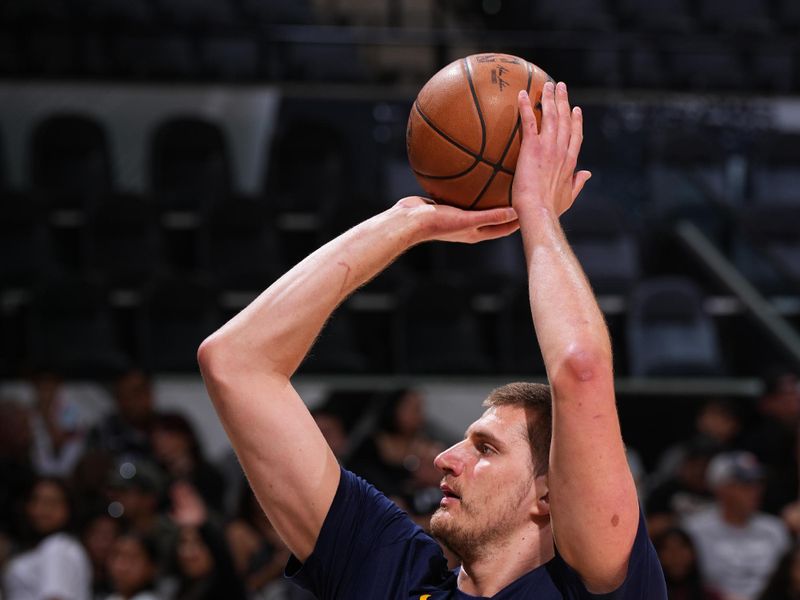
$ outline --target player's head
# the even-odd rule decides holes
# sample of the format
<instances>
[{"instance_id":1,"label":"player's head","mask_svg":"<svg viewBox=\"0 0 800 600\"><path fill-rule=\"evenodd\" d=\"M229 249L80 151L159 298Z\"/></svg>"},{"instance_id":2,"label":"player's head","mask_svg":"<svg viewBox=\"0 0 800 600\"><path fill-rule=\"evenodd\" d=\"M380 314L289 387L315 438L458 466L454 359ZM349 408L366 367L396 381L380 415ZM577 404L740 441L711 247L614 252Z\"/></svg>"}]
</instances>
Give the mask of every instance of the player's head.
<instances>
[{"instance_id":1,"label":"player's head","mask_svg":"<svg viewBox=\"0 0 800 600\"><path fill-rule=\"evenodd\" d=\"M432 531L439 539L464 560L473 560L517 530L549 524L547 476L552 425L552 404L549 387L541 384L513 383L494 390L483 403L487 409L481 418L469 427L463 440L439 455L434 463L444 473L443 482L445 498L431 520Z\"/></svg>"}]
</instances>

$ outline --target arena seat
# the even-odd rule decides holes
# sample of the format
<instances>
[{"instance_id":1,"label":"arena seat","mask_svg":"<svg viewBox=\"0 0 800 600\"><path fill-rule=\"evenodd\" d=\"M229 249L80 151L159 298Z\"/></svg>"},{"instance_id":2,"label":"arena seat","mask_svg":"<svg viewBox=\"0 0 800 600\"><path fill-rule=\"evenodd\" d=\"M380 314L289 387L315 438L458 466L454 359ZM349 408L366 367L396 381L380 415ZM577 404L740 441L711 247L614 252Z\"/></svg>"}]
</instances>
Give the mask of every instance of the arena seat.
<instances>
[{"instance_id":1,"label":"arena seat","mask_svg":"<svg viewBox=\"0 0 800 600\"><path fill-rule=\"evenodd\" d=\"M346 308L342 307L334 314L326 324L320 335L299 369L303 373L362 373L367 371L369 363L367 357L360 349L353 316Z\"/></svg>"},{"instance_id":2,"label":"arena seat","mask_svg":"<svg viewBox=\"0 0 800 600\"><path fill-rule=\"evenodd\" d=\"M682 42L671 45L666 54L673 84L681 88L700 91L715 90L747 90L752 78L747 70L742 51L735 45L722 42L714 42L702 40L697 42Z\"/></svg>"},{"instance_id":3,"label":"arena seat","mask_svg":"<svg viewBox=\"0 0 800 600\"><path fill-rule=\"evenodd\" d=\"M697 27L687 0L623 0L620 8L633 29L648 32L662 32L685 33L691 32Z\"/></svg>"},{"instance_id":4,"label":"arena seat","mask_svg":"<svg viewBox=\"0 0 800 600\"><path fill-rule=\"evenodd\" d=\"M545 376L545 367L533 326L528 285L524 282L506 288L503 292L503 304L495 334L498 353L497 368L506 373Z\"/></svg>"},{"instance_id":5,"label":"arena seat","mask_svg":"<svg viewBox=\"0 0 800 600\"><path fill-rule=\"evenodd\" d=\"M111 163L106 133L102 125L90 115L64 113L50 116L37 125L33 134L30 159L30 180L35 200L52 210L64 209L85 210L95 205L110 192L112 183Z\"/></svg>"},{"instance_id":6,"label":"arena seat","mask_svg":"<svg viewBox=\"0 0 800 600\"><path fill-rule=\"evenodd\" d=\"M215 80L228 81L246 81L256 79L261 67L258 44L255 39L247 35L210 35L204 37L200 45L199 59L202 76Z\"/></svg>"},{"instance_id":7,"label":"arena seat","mask_svg":"<svg viewBox=\"0 0 800 600\"><path fill-rule=\"evenodd\" d=\"M48 280L35 287L28 313L27 326L27 363L35 369L51 369L69 376L98 376L119 371L126 363L128 359L119 347L105 289L97 280L81 278L57 278Z\"/></svg>"},{"instance_id":8,"label":"arena seat","mask_svg":"<svg viewBox=\"0 0 800 600\"><path fill-rule=\"evenodd\" d=\"M471 307L469 289L465 282L457 277L440 277L433 280L420 280L400 292L392 336L395 347L395 369L401 373L421 373L476 374L490 372L492 362L486 351L476 317Z\"/></svg>"},{"instance_id":9,"label":"arena seat","mask_svg":"<svg viewBox=\"0 0 800 600\"><path fill-rule=\"evenodd\" d=\"M280 275L284 263L274 230L269 221L263 203L241 198L233 198L228 201L216 203L202 221L197 233L197 265L211 277L217 287L223 290L252 290L259 291L265 288Z\"/></svg>"},{"instance_id":10,"label":"arena seat","mask_svg":"<svg viewBox=\"0 0 800 600\"><path fill-rule=\"evenodd\" d=\"M701 0L698 4L699 19L705 28L711 30L727 32L768 34L773 30L774 26L769 9L768 3L761 0Z\"/></svg>"},{"instance_id":11,"label":"arena seat","mask_svg":"<svg viewBox=\"0 0 800 600\"><path fill-rule=\"evenodd\" d=\"M150 369L163 372L197 372L196 352L201 342L222 324L217 307L216 289L202 279L190 277L181 278L172 277L154 281L143 290L137 323L137 343L143 363Z\"/></svg>"},{"instance_id":12,"label":"arena seat","mask_svg":"<svg viewBox=\"0 0 800 600\"><path fill-rule=\"evenodd\" d=\"M181 211L199 216L209 209L212 203L228 198L231 192L231 170L227 144L224 134L218 125L201 117L189 116L175 116L164 121L156 127L151 140L150 161L151 190L157 207L161 212Z\"/></svg>"},{"instance_id":13,"label":"arena seat","mask_svg":"<svg viewBox=\"0 0 800 600\"><path fill-rule=\"evenodd\" d=\"M610 198L587 189L585 193L562 218L562 225L575 254L580 261L587 276L597 294L626 293L640 276L640 263L636 236L627 228L623 219L621 207Z\"/></svg>"},{"instance_id":14,"label":"arena seat","mask_svg":"<svg viewBox=\"0 0 800 600\"><path fill-rule=\"evenodd\" d=\"M632 376L646 377L669 376L712 376L724 374L725 369L715 326L710 316L703 310L701 293L690 280L676 276L644 280L637 285L630 297L627 324L627 342L630 372Z\"/></svg>"},{"instance_id":15,"label":"arena seat","mask_svg":"<svg viewBox=\"0 0 800 600\"><path fill-rule=\"evenodd\" d=\"M539 0L530 3L530 27L537 29L610 31L615 29L616 25L615 16L605 0Z\"/></svg>"},{"instance_id":16,"label":"arena seat","mask_svg":"<svg viewBox=\"0 0 800 600\"><path fill-rule=\"evenodd\" d=\"M173 81L191 79L197 76L198 69L197 60L190 38L181 33L130 32L117 35L112 41L110 50L114 63L114 73L119 74L126 78L143 80L160 79Z\"/></svg>"},{"instance_id":17,"label":"arena seat","mask_svg":"<svg viewBox=\"0 0 800 600\"><path fill-rule=\"evenodd\" d=\"M84 244L85 264L111 286L137 289L156 276L164 266L162 243L157 214L150 202L143 197L114 194L98 204L88 215Z\"/></svg>"},{"instance_id":18,"label":"arena seat","mask_svg":"<svg viewBox=\"0 0 800 600\"><path fill-rule=\"evenodd\" d=\"M749 163L750 167L749 180L749 201L757 204L794 203L800 205L800 135L795 132L781 132L767 131L759 135L753 146Z\"/></svg>"}]
</instances>

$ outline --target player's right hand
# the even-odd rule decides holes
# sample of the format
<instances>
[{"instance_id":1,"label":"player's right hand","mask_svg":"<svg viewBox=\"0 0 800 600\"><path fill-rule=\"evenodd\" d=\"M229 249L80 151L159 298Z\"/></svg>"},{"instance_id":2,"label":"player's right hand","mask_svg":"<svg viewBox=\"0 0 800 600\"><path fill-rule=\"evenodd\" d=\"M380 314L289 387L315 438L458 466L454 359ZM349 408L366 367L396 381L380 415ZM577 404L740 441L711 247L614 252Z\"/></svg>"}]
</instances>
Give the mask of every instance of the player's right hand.
<instances>
[{"instance_id":1,"label":"player's right hand","mask_svg":"<svg viewBox=\"0 0 800 600\"><path fill-rule=\"evenodd\" d=\"M467 243L474 243L506 236L520 228L514 208L507 207L484 210L464 210L450 206L437 204L429 199L416 196L400 199L391 210L406 211L417 225L418 237L415 243L434 240Z\"/></svg>"}]
</instances>

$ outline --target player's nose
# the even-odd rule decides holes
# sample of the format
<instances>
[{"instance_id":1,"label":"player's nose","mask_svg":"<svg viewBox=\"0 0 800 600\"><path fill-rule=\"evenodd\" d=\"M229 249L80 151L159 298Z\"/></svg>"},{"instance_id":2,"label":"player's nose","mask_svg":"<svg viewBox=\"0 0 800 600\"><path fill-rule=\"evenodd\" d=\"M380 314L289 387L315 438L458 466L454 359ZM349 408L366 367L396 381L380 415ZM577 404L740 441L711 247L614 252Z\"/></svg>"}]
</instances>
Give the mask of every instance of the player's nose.
<instances>
[{"instance_id":1,"label":"player's nose","mask_svg":"<svg viewBox=\"0 0 800 600\"><path fill-rule=\"evenodd\" d=\"M459 449L460 443L453 446L442 452L435 458L434 463L435 467L444 473L456 476L460 475L463 470L463 462Z\"/></svg>"}]
</instances>

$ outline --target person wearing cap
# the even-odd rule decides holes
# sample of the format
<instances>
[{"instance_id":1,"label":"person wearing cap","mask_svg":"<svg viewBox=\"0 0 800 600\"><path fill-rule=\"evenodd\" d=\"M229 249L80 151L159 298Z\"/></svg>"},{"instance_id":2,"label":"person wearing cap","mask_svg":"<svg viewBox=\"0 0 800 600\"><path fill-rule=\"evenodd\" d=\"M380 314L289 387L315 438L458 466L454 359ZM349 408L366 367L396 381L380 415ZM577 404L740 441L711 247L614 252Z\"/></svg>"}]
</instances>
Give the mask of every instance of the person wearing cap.
<instances>
[{"instance_id":1,"label":"person wearing cap","mask_svg":"<svg viewBox=\"0 0 800 600\"><path fill-rule=\"evenodd\" d=\"M701 572L706 584L721 592L727 600L754 600L762 590L781 557L790 546L790 537L781 519L760 511L763 489L764 469L754 454L742 451L720 453L710 462L707 473L708 485L716 499L712 507L689 516L684 521L683 526L691 536L698 550Z\"/></svg>"}]
</instances>

